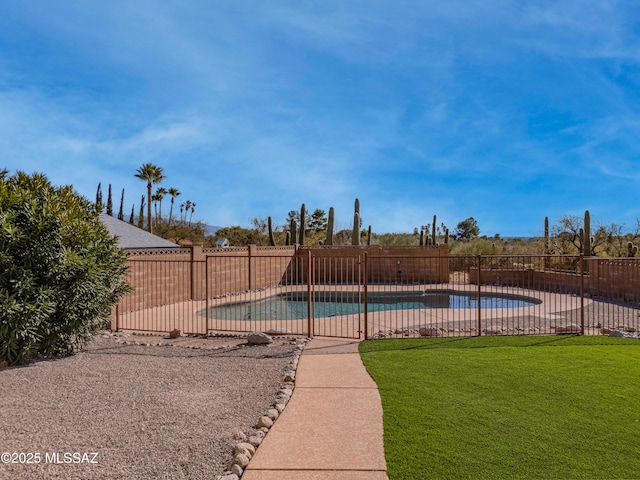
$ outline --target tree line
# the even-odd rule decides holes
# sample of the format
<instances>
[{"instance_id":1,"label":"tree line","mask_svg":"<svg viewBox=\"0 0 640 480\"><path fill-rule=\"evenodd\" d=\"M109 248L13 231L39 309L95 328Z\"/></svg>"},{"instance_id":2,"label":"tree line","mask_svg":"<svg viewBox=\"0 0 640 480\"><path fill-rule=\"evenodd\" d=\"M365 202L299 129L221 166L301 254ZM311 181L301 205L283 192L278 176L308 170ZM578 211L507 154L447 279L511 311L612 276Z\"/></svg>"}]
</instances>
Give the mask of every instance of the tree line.
<instances>
[{"instance_id":1,"label":"tree line","mask_svg":"<svg viewBox=\"0 0 640 480\"><path fill-rule=\"evenodd\" d=\"M176 198L182 194L176 187L159 187L153 190L154 185L162 183L166 178L163 168L151 163L146 163L137 169L135 177L146 183L146 196L142 194L137 217L135 213L135 204L132 204L131 211L127 222L149 232L178 243L182 241L192 242L197 241L202 241L204 229L201 223L192 219L196 208L196 203L188 199L179 205L179 214L174 218L174 206ZM102 186L99 182L96 194L96 206L100 212L106 209L106 214L114 216L112 192L112 187L109 183L107 202L103 204ZM125 188L121 192L119 208L117 218L125 222L124 209ZM162 210L163 201L168 195L170 199L170 205L168 217L163 215Z\"/></svg>"},{"instance_id":2,"label":"tree line","mask_svg":"<svg viewBox=\"0 0 640 480\"><path fill-rule=\"evenodd\" d=\"M481 235L480 227L474 217L469 217L459 222L453 230L449 242L450 254L471 255L481 254L492 255L553 254L557 255L582 253L580 230L584 228L584 219L576 215L562 215L549 229L548 241L545 238L541 222L540 236L502 239L499 234L490 237ZM591 255L603 257L623 257L636 256L638 251L635 244L640 244L640 218L630 231L625 230L625 225L613 223L604 224L596 223L591 240ZM245 246L250 244L268 245L267 218L255 217L250 220L251 228L237 226L229 227L219 230L216 235L205 239L205 246L215 246L217 239L226 238L233 246ZM431 223L414 228L413 233L372 233L371 243L385 247L396 246L420 246L421 233L432 230ZM326 235L326 213L321 209L315 209L306 219L306 230L305 245L321 245ZM299 223L299 212L291 210L282 226L276 227L274 234L277 245L284 245L288 224L292 218ZM334 234L334 245L351 245L352 229L341 229ZM443 223L436 227L436 243L442 243L447 226ZM360 230L361 236L367 236L367 230Z\"/></svg>"},{"instance_id":3,"label":"tree line","mask_svg":"<svg viewBox=\"0 0 640 480\"><path fill-rule=\"evenodd\" d=\"M153 187L163 182L167 178L162 167L149 163L144 163L133 176L146 183L146 195L141 196L139 212L136 217L134 204L128 219L129 223L177 243L183 242L200 243L207 247L215 247L219 239L225 239L233 246L284 244L291 241L290 224L304 225L304 245L322 245L327 237L327 212L319 208L306 210L304 219L300 219L301 211L290 210L283 224L274 228L271 239L268 234L269 218L255 217L250 219L250 228L232 226L223 228L211 236L204 236L204 225L193 218L196 207L195 201L187 200L179 205L179 215L175 210L175 201L182 193L176 188ZM480 228L475 218L469 217L459 222L450 234L449 251L453 254L572 254L583 253L585 218L568 214L560 217L550 228L546 219L545 234L534 238L505 240L496 235L490 238L480 235ZM450 230L445 224L427 224L414 228L413 234L405 233L377 233L362 229L362 218L356 229L347 227L332 234L334 245L351 245L356 231L369 243L383 246L419 246L423 244L422 237L432 231L432 244L442 243ZM640 218L630 231L625 231L625 225L613 223L597 224L589 238L589 254L604 257L622 257L637 256L640 240ZM108 199L103 203L101 184L97 184L96 205L101 210L106 207L106 213L113 216L112 186L108 185ZM122 188L117 218L124 221L124 202L125 192ZM167 196L171 198L168 217L163 214L163 202Z\"/></svg>"}]
</instances>

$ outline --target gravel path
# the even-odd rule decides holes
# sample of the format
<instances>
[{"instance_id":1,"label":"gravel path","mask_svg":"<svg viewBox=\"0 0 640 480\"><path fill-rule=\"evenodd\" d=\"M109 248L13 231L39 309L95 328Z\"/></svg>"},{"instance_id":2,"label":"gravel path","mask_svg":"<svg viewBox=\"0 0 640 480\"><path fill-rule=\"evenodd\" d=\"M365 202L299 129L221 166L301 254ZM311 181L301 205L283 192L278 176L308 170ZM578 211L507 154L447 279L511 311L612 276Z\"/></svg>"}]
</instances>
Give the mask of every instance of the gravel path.
<instances>
[{"instance_id":1,"label":"gravel path","mask_svg":"<svg viewBox=\"0 0 640 480\"><path fill-rule=\"evenodd\" d=\"M237 432L250 433L261 415L271 406L282 383L284 368L294 357L295 342L280 339L268 346L248 346L243 338L182 338L173 340L147 336L97 337L85 350L71 357L36 362L20 367L0 369L0 452L39 453L38 464L0 463L0 478L25 479L211 479L222 473L232 460L233 435ZM81 455L74 458L83 462L65 464L65 453ZM149 345L136 345L132 342L142 342ZM30 459L24 456L16 461Z\"/></svg>"}]
</instances>

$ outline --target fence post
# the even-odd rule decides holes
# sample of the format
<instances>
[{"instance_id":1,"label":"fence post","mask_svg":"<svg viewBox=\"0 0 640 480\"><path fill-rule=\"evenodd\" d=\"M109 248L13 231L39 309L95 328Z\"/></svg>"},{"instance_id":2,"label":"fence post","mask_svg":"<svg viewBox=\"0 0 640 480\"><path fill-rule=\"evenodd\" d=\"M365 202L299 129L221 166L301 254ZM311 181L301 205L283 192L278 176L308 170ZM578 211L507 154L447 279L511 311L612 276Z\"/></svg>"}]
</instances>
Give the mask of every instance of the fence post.
<instances>
[{"instance_id":1,"label":"fence post","mask_svg":"<svg viewBox=\"0 0 640 480\"><path fill-rule=\"evenodd\" d=\"M312 297L312 287L311 289L313 279L312 270L312 258L311 251L309 248L307 255L307 295L308 331L308 335L311 339L313 336L313 323L312 314L313 310L312 305L313 300Z\"/></svg>"},{"instance_id":2,"label":"fence post","mask_svg":"<svg viewBox=\"0 0 640 480\"><path fill-rule=\"evenodd\" d=\"M481 259L481 255L477 255L477 300L478 304L477 309L477 326L478 336L482 336L481 321Z\"/></svg>"},{"instance_id":3,"label":"fence post","mask_svg":"<svg viewBox=\"0 0 640 480\"><path fill-rule=\"evenodd\" d=\"M196 264L201 261L204 254L202 245L192 245L190 248L190 253L191 287L191 300L197 300L201 298L201 283L200 284L200 289L197 288L198 280L201 274L200 268L196 269Z\"/></svg>"},{"instance_id":4,"label":"fence post","mask_svg":"<svg viewBox=\"0 0 640 480\"><path fill-rule=\"evenodd\" d=\"M115 331L119 331L119 321L120 311L119 313L120 307L120 303L121 299L119 299L119 300L115 307L115 317L111 322L111 330Z\"/></svg>"},{"instance_id":5,"label":"fence post","mask_svg":"<svg viewBox=\"0 0 640 480\"><path fill-rule=\"evenodd\" d=\"M363 271L364 269L363 290L364 314L364 339L367 340L368 338L368 277L368 266L367 262L368 254L365 250L364 255L364 264Z\"/></svg>"},{"instance_id":6,"label":"fence post","mask_svg":"<svg viewBox=\"0 0 640 480\"><path fill-rule=\"evenodd\" d=\"M257 251L257 245L252 244L247 247L248 249L248 273L249 279L248 277L249 290L255 289L255 270L256 270L255 266Z\"/></svg>"},{"instance_id":7,"label":"fence post","mask_svg":"<svg viewBox=\"0 0 640 480\"><path fill-rule=\"evenodd\" d=\"M205 317L206 321L205 328L205 335L209 335L209 327L210 323L209 319L210 315L209 310L210 306L209 305L209 294L210 290L209 273L209 256L205 256Z\"/></svg>"},{"instance_id":8,"label":"fence post","mask_svg":"<svg viewBox=\"0 0 640 480\"><path fill-rule=\"evenodd\" d=\"M581 334L584 335L584 293L585 267L585 263L584 255L580 253L580 265L581 269L580 280L580 310Z\"/></svg>"}]
</instances>

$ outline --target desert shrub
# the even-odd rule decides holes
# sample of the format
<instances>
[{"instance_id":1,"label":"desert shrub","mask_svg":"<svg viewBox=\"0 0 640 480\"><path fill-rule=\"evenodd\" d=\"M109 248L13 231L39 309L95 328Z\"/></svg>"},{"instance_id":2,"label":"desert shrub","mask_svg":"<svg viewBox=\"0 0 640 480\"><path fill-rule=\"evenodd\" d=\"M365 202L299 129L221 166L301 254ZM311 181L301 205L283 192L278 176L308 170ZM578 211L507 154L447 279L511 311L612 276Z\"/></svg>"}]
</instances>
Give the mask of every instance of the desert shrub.
<instances>
[{"instance_id":1,"label":"desert shrub","mask_svg":"<svg viewBox=\"0 0 640 480\"><path fill-rule=\"evenodd\" d=\"M453 255L495 255L503 253L503 241L476 237L475 239L464 241L453 241L450 247L450 253Z\"/></svg>"},{"instance_id":2,"label":"desert shrub","mask_svg":"<svg viewBox=\"0 0 640 480\"><path fill-rule=\"evenodd\" d=\"M110 309L129 288L126 282L126 256L104 227L93 204L73 191L72 186L53 187L43 174L28 175L21 172L9 177L5 172L0 172L0 362L11 364L22 363L36 356L66 355L85 345L96 331L105 326L109 318Z\"/></svg>"}]
</instances>

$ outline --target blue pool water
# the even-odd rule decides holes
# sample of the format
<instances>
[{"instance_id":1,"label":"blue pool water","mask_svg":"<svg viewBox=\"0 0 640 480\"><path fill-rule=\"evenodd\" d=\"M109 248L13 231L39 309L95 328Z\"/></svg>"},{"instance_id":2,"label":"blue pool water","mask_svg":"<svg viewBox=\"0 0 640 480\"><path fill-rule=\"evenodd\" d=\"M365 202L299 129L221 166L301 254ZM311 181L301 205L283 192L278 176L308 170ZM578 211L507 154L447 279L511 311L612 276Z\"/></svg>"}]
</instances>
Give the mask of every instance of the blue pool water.
<instances>
[{"instance_id":1,"label":"blue pool water","mask_svg":"<svg viewBox=\"0 0 640 480\"><path fill-rule=\"evenodd\" d=\"M209 308L209 318L223 320L295 320L306 319L308 315L308 301L307 292L287 292L256 300L226 304ZM368 312L376 312L394 310L432 309L437 308L478 309L478 298L476 292L462 292L451 290L428 290L430 291L396 292L368 292ZM360 313L364 311L363 294L359 292L320 292L313 292L312 308L314 317L319 318ZM521 296L483 293L480 299L480 307L486 309L514 308L532 306L542 302L538 299Z\"/></svg>"}]
</instances>

